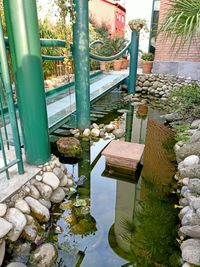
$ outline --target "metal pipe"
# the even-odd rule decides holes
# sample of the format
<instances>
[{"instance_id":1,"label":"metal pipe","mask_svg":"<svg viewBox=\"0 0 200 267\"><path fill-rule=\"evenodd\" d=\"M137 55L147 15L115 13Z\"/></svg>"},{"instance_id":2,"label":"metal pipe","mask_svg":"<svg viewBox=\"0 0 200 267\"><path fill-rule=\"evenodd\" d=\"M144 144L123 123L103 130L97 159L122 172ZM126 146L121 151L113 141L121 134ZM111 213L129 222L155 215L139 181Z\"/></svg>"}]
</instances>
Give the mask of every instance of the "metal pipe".
<instances>
[{"instance_id":1,"label":"metal pipe","mask_svg":"<svg viewBox=\"0 0 200 267\"><path fill-rule=\"evenodd\" d=\"M90 94L89 71L89 30L88 7L88 0L73 0L76 15L76 19L73 28L73 56L75 64L75 79L76 105L77 123L77 127L81 129L88 128L90 125Z\"/></svg>"},{"instance_id":2,"label":"metal pipe","mask_svg":"<svg viewBox=\"0 0 200 267\"><path fill-rule=\"evenodd\" d=\"M66 42L65 40L55 39L46 39L42 38L41 37L40 42L41 47L66 47ZM9 42L8 37L4 37L5 44L8 49L9 46Z\"/></svg>"},{"instance_id":3,"label":"metal pipe","mask_svg":"<svg viewBox=\"0 0 200 267\"><path fill-rule=\"evenodd\" d=\"M98 61L111 61L116 59L120 57L124 54L125 54L128 49L129 51L130 45L131 47L131 42L127 44L126 47L125 47L118 53L112 56L107 57L105 56L101 56L91 53L90 54L90 58L91 58Z\"/></svg>"},{"instance_id":4,"label":"metal pipe","mask_svg":"<svg viewBox=\"0 0 200 267\"><path fill-rule=\"evenodd\" d=\"M130 52L130 58L129 75L128 92L129 94L134 93L135 93L136 89L137 71L138 60L138 56L139 38L139 31L134 31L136 30L132 31L131 39Z\"/></svg>"},{"instance_id":5,"label":"metal pipe","mask_svg":"<svg viewBox=\"0 0 200 267\"><path fill-rule=\"evenodd\" d=\"M42 64L40 49L39 31L36 4L36 0L4 0L4 5L9 44L13 66L19 110L26 156L26 160L29 164L38 165L44 163L50 159L50 150L48 130L47 114L45 98L44 81L43 77Z\"/></svg>"},{"instance_id":6,"label":"metal pipe","mask_svg":"<svg viewBox=\"0 0 200 267\"><path fill-rule=\"evenodd\" d=\"M13 140L15 145L15 153L18 160L19 160L18 165L18 170L19 174L23 174L24 172L22 157L19 132L17 121L14 104L13 98L12 89L9 71L8 61L7 61L5 44L4 42L2 24L1 19L0 21L0 58L1 66L2 80L6 94L6 96L8 108L10 118L10 122L13 136ZM3 110L1 110L2 114L3 118L4 117ZM8 138L7 136L6 134L6 138ZM6 129L5 130L7 133Z\"/></svg>"}]
</instances>

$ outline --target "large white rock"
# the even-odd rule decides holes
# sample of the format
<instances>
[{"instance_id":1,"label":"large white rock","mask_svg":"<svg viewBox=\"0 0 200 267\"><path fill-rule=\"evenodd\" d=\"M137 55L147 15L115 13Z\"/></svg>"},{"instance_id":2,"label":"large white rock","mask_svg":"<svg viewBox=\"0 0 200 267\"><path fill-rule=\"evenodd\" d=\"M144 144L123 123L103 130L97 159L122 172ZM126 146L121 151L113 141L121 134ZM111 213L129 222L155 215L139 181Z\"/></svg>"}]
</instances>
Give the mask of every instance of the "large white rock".
<instances>
[{"instance_id":1,"label":"large white rock","mask_svg":"<svg viewBox=\"0 0 200 267\"><path fill-rule=\"evenodd\" d=\"M34 184L39 191L42 197L43 198L47 200L49 200L51 196L53 191L51 187L51 186L48 185L41 182L35 182Z\"/></svg>"},{"instance_id":2,"label":"large white rock","mask_svg":"<svg viewBox=\"0 0 200 267\"><path fill-rule=\"evenodd\" d=\"M195 129L199 128L200 124L200 119L196 119L198 120L194 120L192 123L190 127L191 129Z\"/></svg>"},{"instance_id":3,"label":"large white rock","mask_svg":"<svg viewBox=\"0 0 200 267\"><path fill-rule=\"evenodd\" d=\"M192 155L187 157L183 160L183 165L184 167L188 167L199 163L199 157L196 155Z\"/></svg>"},{"instance_id":4,"label":"large white rock","mask_svg":"<svg viewBox=\"0 0 200 267\"><path fill-rule=\"evenodd\" d=\"M200 226L198 225L189 225L185 226L182 226L180 229L181 233L182 233L187 236L194 238L200 238Z\"/></svg>"},{"instance_id":5,"label":"large white rock","mask_svg":"<svg viewBox=\"0 0 200 267\"><path fill-rule=\"evenodd\" d=\"M6 243L4 239L1 244L0 242L0 265L1 267L4 259L5 253Z\"/></svg>"},{"instance_id":6,"label":"large white rock","mask_svg":"<svg viewBox=\"0 0 200 267\"><path fill-rule=\"evenodd\" d=\"M18 262L14 262L10 263L6 266L9 267L26 267L26 265L22 263Z\"/></svg>"},{"instance_id":7,"label":"large white rock","mask_svg":"<svg viewBox=\"0 0 200 267\"><path fill-rule=\"evenodd\" d=\"M85 137L89 137L90 135L90 129L86 128L83 132L83 136Z\"/></svg>"},{"instance_id":8,"label":"large white rock","mask_svg":"<svg viewBox=\"0 0 200 267\"><path fill-rule=\"evenodd\" d=\"M56 176L58 179L62 179L62 178L64 175L63 170L59 167L55 167L53 170L53 172Z\"/></svg>"},{"instance_id":9,"label":"large white rock","mask_svg":"<svg viewBox=\"0 0 200 267\"><path fill-rule=\"evenodd\" d=\"M183 267L192 267L189 263L185 262L182 266Z\"/></svg>"},{"instance_id":10,"label":"large white rock","mask_svg":"<svg viewBox=\"0 0 200 267\"><path fill-rule=\"evenodd\" d=\"M65 193L63 189L60 187L56 189L53 193L50 199L50 201L54 203L58 203L62 202L65 197Z\"/></svg>"},{"instance_id":11,"label":"large white rock","mask_svg":"<svg viewBox=\"0 0 200 267\"><path fill-rule=\"evenodd\" d=\"M25 200L29 205L31 209L31 211L33 215L38 221L42 223L47 222L50 218L50 214L48 209L44 206L37 200L31 197L26 197Z\"/></svg>"},{"instance_id":12,"label":"large white rock","mask_svg":"<svg viewBox=\"0 0 200 267\"><path fill-rule=\"evenodd\" d=\"M183 260L189 263L197 265L200 265L200 240L198 239L189 239L185 241L181 244L182 256Z\"/></svg>"},{"instance_id":13,"label":"large white rock","mask_svg":"<svg viewBox=\"0 0 200 267\"><path fill-rule=\"evenodd\" d=\"M26 214L30 214L30 208L26 201L22 199L17 199L19 200L16 200L15 204L15 208L19 209L20 211Z\"/></svg>"},{"instance_id":14,"label":"large white rock","mask_svg":"<svg viewBox=\"0 0 200 267\"><path fill-rule=\"evenodd\" d=\"M45 172L43 175L43 183L44 183L52 187L53 189L54 190L58 188L59 186L60 181L59 180L58 178L54 173L50 172Z\"/></svg>"},{"instance_id":15,"label":"large white rock","mask_svg":"<svg viewBox=\"0 0 200 267\"><path fill-rule=\"evenodd\" d=\"M51 208L51 202L48 200L42 199L38 199L38 200L41 204L49 209Z\"/></svg>"},{"instance_id":16,"label":"large white rock","mask_svg":"<svg viewBox=\"0 0 200 267\"><path fill-rule=\"evenodd\" d=\"M61 180L60 178L60 186L63 187L67 185L68 181L68 179L66 175L65 174Z\"/></svg>"},{"instance_id":17,"label":"large white rock","mask_svg":"<svg viewBox=\"0 0 200 267\"><path fill-rule=\"evenodd\" d=\"M0 217L3 217L6 213L7 209L7 205L3 203L0 203Z\"/></svg>"},{"instance_id":18,"label":"large white rock","mask_svg":"<svg viewBox=\"0 0 200 267\"><path fill-rule=\"evenodd\" d=\"M13 225L9 222L3 218L0 218L0 239L7 235L9 231L13 228Z\"/></svg>"},{"instance_id":19,"label":"large white rock","mask_svg":"<svg viewBox=\"0 0 200 267\"><path fill-rule=\"evenodd\" d=\"M100 131L99 129L93 128L91 131L91 136L95 137L99 137Z\"/></svg>"},{"instance_id":20,"label":"large white rock","mask_svg":"<svg viewBox=\"0 0 200 267\"><path fill-rule=\"evenodd\" d=\"M34 198L37 199L41 198L40 197L40 193L38 189L33 185L31 185L30 187L30 191L31 190L29 195Z\"/></svg>"},{"instance_id":21,"label":"large white rock","mask_svg":"<svg viewBox=\"0 0 200 267\"><path fill-rule=\"evenodd\" d=\"M35 220L33 218L33 222L30 224L25 226L25 227L21 235L22 238L28 241L29 241L33 242L36 238L38 231L38 226Z\"/></svg>"},{"instance_id":22,"label":"large white rock","mask_svg":"<svg viewBox=\"0 0 200 267\"><path fill-rule=\"evenodd\" d=\"M5 217L9 222L13 224L13 228L8 234L8 239L12 241L16 241L18 239L24 228L27 223L27 221L25 215L19 210L15 208L9 208L6 213Z\"/></svg>"},{"instance_id":23,"label":"large white rock","mask_svg":"<svg viewBox=\"0 0 200 267\"><path fill-rule=\"evenodd\" d=\"M120 138L123 137L124 133L125 133L123 129L115 129L115 131L114 129L112 133L115 135L116 138Z\"/></svg>"},{"instance_id":24,"label":"large white rock","mask_svg":"<svg viewBox=\"0 0 200 267\"><path fill-rule=\"evenodd\" d=\"M49 243L45 243L47 244L43 244L36 249L36 250L32 252L30 259L31 266L40 267L48 267L52 266L55 261L57 258L57 251L54 245L53 245Z\"/></svg>"}]
</instances>

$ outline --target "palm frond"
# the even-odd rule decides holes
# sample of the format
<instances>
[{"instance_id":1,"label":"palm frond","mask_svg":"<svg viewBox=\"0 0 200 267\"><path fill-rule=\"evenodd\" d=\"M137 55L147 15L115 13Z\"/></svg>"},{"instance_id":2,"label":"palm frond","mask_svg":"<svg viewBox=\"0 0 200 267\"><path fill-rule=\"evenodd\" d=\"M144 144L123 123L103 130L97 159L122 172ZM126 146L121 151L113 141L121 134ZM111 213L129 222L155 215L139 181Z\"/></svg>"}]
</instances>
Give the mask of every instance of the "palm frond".
<instances>
[{"instance_id":1,"label":"palm frond","mask_svg":"<svg viewBox=\"0 0 200 267\"><path fill-rule=\"evenodd\" d=\"M180 41L180 46L184 45L186 43L190 43L200 36L200 1L198 0L171 0L170 3L170 9L161 26L160 31L161 32L163 32L164 36L166 39L171 38L173 42L171 44L175 45L179 39Z\"/></svg>"}]
</instances>

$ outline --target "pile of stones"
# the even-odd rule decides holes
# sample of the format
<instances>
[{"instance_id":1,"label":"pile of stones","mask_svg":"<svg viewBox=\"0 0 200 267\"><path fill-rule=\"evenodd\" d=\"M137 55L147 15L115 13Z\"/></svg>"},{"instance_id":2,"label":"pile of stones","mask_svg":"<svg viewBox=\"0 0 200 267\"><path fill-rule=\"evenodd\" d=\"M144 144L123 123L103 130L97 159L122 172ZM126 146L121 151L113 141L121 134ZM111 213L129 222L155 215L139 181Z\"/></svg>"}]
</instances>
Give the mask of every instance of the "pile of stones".
<instances>
[{"instance_id":1,"label":"pile of stones","mask_svg":"<svg viewBox=\"0 0 200 267\"><path fill-rule=\"evenodd\" d=\"M180 186L180 189L177 190L180 195L179 206L180 210L179 217L181 221L181 226L179 232L180 239L183 264L182 267L192 267L200 265L200 120L196 120L192 122L190 130L186 130L185 133L189 135L188 141L180 141L176 143L174 149L176 154L176 158L178 163L178 171L175 176L175 178Z\"/></svg>"},{"instance_id":2,"label":"pile of stones","mask_svg":"<svg viewBox=\"0 0 200 267\"><path fill-rule=\"evenodd\" d=\"M153 74L145 74L147 75L141 74L143 75L138 75L137 82L136 93L139 93L143 95L148 94L160 99L164 101L168 99L167 98L171 90L182 85L194 84L198 84L198 81L191 80L191 78L179 77L173 75Z\"/></svg>"},{"instance_id":3,"label":"pile of stones","mask_svg":"<svg viewBox=\"0 0 200 267\"><path fill-rule=\"evenodd\" d=\"M59 162L58 158L52 155L51 160L43 165L39 166L40 170L38 174L22 187L22 189L3 203L0 203L0 266L3 264L7 242L14 242L22 238L24 242L28 242L29 251L30 253L31 248L30 244L36 240L42 224L47 223L50 219L50 211L52 204L62 202L66 195L74 193L74 183L72 174L68 173L64 165ZM30 266L46 267L51 266L57 257L57 251L54 245L50 243L46 243L41 245L31 252L28 264L33 264ZM9 267L21 267L26 266L24 263L13 262L6 265Z\"/></svg>"}]
</instances>

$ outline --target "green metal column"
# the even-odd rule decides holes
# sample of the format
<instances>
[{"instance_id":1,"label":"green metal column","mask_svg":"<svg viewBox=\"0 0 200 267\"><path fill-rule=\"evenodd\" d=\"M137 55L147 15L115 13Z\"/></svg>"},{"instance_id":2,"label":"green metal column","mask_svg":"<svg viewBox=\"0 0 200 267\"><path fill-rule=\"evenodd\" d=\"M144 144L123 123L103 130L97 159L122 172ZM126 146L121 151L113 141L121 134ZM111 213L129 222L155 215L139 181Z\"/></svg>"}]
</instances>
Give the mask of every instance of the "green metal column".
<instances>
[{"instance_id":1,"label":"green metal column","mask_svg":"<svg viewBox=\"0 0 200 267\"><path fill-rule=\"evenodd\" d=\"M12 61L16 87L19 111L25 148L26 159L29 164L37 165L44 163L49 160L50 156L47 115L45 99L44 81L43 76L40 48L39 32L36 5L36 0L4 0L4 5L7 29Z\"/></svg>"},{"instance_id":2,"label":"green metal column","mask_svg":"<svg viewBox=\"0 0 200 267\"><path fill-rule=\"evenodd\" d=\"M16 157L18 161L18 170L19 174L23 174L24 172L22 157L19 132L17 121L14 104L12 92L11 80L10 79L9 68L7 59L6 54L6 49L3 36L3 32L1 18L0 21L0 53L1 71L2 79L4 87L6 94L8 108L13 138L14 143L15 147L15 151ZM4 124L6 140L7 138L7 134L6 127ZM2 116L4 119L2 104L1 105L1 110ZM2 84L0 80L0 87L2 87ZM3 146L2 148L2 153L3 151ZM2 92L1 88L0 89Z\"/></svg>"},{"instance_id":3,"label":"green metal column","mask_svg":"<svg viewBox=\"0 0 200 267\"><path fill-rule=\"evenodd\" d=\"M134 31L136 30L132 31L131 41L130 52L130 60L129 75L128 92L129 94L134 93L135 93L136 88L137 72L138 58L139 40L139 31Z\"/></svg>"},{"instance_id":4,"label":"green metal column","mask_svg":"<svg viewBox=\"0 0 200 267\"><path fill-rule=\"evenodd\" d=\"M73 53L75 68L75 79L76 101L77 125L77 127L81 129L88 128L90 125L90 94L89 71L89 33L88 4L88 0L73 0L75 8L76 19L74 24L73 31Z\"/></svg>"}]
</instances>

